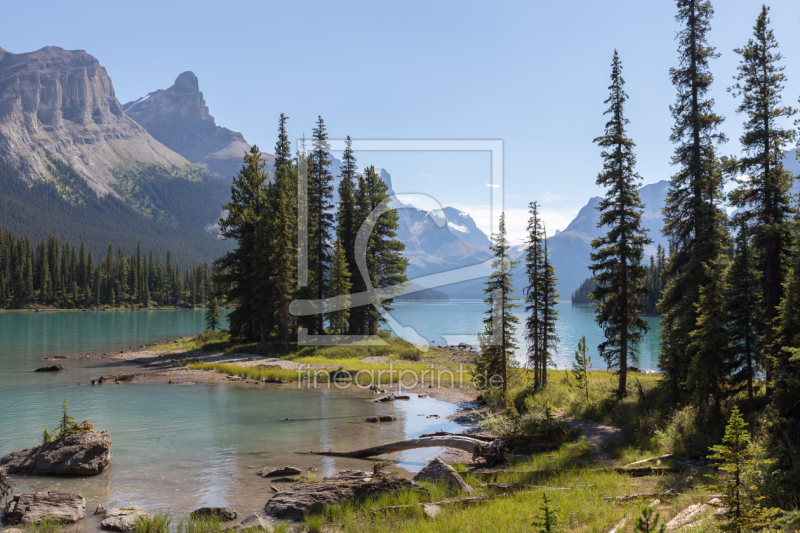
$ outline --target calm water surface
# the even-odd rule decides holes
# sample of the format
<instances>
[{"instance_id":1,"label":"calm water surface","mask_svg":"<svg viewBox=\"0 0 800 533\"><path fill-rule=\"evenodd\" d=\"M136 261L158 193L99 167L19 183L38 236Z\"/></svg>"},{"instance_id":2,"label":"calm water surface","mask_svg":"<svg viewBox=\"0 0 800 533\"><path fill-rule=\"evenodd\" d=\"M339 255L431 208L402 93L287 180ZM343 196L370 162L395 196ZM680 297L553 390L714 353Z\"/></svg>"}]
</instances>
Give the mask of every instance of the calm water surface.
<instances>
[{"instance_id":1,"label":"calm water surface","mask_svg":"<svg viewBox=\"0 0 800 533\"><path fill-rule=\"evenodd\" d=\"M87 498L87 509L91 511L99 504L118 506L137 504L149 509L168 508L180 514L202 506L231 505L243 514L260 510L270 496L270 481L254 474L258 468L289 465L304 469L316 467L320 477L345 468L371 469L371 461L327 458L296 454L300 451L327 449L347 450L380 444L438 430L459 431L459 425L445 419L456 410L456 405L412 396L412 400L393 405L370 403L371 393L357 389L298 389L296 384L251 386L226 383L187 385L142 384L86 386L90 378L131 369L118 362L85 358L87 352L110 352L204 330L203 311L116 312L96 313L66 312L54 313L0 312L0 454L39 444L44 428L57 426L62 399L69 398L70 412L79 420L90 420L100 429L109 430L113 441L113 467L102 475L89 478L16 477L16 493L48 487L77 492ZM412 472L417 471L442 450L432 449L397 454L399 468ZM53 363L41 360L56 355L68 356L65 373L33 373L35 368ZM368 424L363 418L378 414L396 414L399 420L392 424ZM97 528L97 521L87 516L86 527ZM302 421L282 421L286 418L310 418Z\"/></svg>"}]
</instances>

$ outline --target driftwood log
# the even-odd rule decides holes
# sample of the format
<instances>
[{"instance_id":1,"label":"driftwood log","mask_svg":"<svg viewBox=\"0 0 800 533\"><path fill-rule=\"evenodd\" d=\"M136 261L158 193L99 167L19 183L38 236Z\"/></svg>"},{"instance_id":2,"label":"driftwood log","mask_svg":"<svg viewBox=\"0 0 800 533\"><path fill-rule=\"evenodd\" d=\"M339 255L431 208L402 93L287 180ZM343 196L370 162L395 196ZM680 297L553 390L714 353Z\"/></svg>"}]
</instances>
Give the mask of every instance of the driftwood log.
<instances>
[{"instance_id":1,"label":"driftwood log","mask_svg":"<svg viewBox=\"0 0 800 533\"><path fill-rule=\"evenodd\" d=\"M476 435L470 435L462 433L460 434L452 433L444 431L436 431L438 432L423 434L418 437L420 438L429 437L452 436L464 436L468 437L485 442L491 442L496 439L493 437L475 434Z\"/></svg>"},{"instance_id":2,"label":"driftwood log","mask_svg":"<svg viewBox=\"0 0 800 533\"><path fill-rule=\"evenodd\" d=\"M473 459L483 459L491 465L498 463L505 462L507 449L504 440L498 439L488 443L478 439L460 435L424 437L395 442L373 447L347 452L323 451L299 452L315 455L338 457L363 458L375 457L381 455L413 449L436 447L443 447L459 449L473 454Z\"/></svg>"},{"instance_id":3,"label":"driftwood log","mask_svg":"<svg viewBox=\"0 0 800 533\"><path fill-rule=\"evenodd\" d=\"M536 470L525 471L515 470L477 470L469 472L458 472L462 475L469 475L489 477L505 474L517 474L521 475L540 474L565 473L572 472L576 473L585 472L613 472L629 474L634 477L641 477L656 474L681 471L683 469L679 467L654 467L622 468L619 467L615 468L585 469L558 469Z\"/></svg>"},{"instance_id":4,"label":"driftwood log","mask_svg":"<svg viewBox=\"0 0 800 533\"><path fill-rule=\"evenodd\" d=\"M639 464L655 460L659 460L663 459L674 458L676 455L672 453L640 460L629 464L623 468L628 468Z\"/></svg>"}]
</instances>

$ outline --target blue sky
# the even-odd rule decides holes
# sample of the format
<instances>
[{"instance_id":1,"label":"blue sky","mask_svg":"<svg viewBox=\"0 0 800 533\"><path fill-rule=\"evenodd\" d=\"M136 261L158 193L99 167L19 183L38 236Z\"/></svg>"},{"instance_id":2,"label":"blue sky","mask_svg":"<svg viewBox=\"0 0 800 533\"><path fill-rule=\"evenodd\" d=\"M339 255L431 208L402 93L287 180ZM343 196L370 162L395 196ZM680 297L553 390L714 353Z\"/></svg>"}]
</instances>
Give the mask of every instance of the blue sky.
<instances>
[{"instance_id":1,"label":"blue sky","mask_svg":"<svg viewBox=\"0 0 800 533\"><path fill-rule=\"evenodd\" d=\"M243 133L247 140L271 152L279 113L290 115L290 136L309 135L318 114L323 116L331 136L376 139L503 139L505 148L505 201L512 237L521 238L527 202L536 199L543 204L549 232L563 228L591 196L603 193L594 183L601 161L592 139L602 133L610 62L614 48L620 51L629 96L630 135L638 146L638 169L646 184L666 179L672 174L669 106L675 98L667 73L677 62L673 0L650 0L530 2L416 1L390 2L202 2L145 0L137 2L8 2L3 6L0 46L17 54L50 45L85 50L99 59L112 78L118 99L123 103L172 84L177 75L189 69L197 74L207 102L218 124ZM358 153L360 165L375 164L391 172L397 192L425 192L471 213L482 225L488 224L489 158L485 153L466 154ZM739 60L733 49L746 43L762 3L750 0L718 0L710 40L723 56L714 62L716 110L727 118L724 128L732 140L722 151L737 154L743 117L735 114L736 101L727 92ZM800 92L800 1L772 1L772 24L784 55L788 81L783 95L786 103L796 106Z\"/></svg>"}]
</instances>

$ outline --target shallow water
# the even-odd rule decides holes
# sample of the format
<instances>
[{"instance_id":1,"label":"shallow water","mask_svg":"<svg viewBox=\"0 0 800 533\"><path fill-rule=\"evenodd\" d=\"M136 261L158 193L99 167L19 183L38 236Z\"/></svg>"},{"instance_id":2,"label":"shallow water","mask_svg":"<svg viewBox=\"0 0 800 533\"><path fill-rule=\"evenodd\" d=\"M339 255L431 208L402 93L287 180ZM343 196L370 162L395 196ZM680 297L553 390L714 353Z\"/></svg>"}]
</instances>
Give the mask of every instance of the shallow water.
<instances>
[{"instance_id":1,"label":"shallow water","mask_svg":"<svg viewBox=\"0 0 800 533\"><path fill-rule=\"evenodd\" d=\"M97 504L120 506L136 504L149 509L170 509L178 515L203 506L232 505L241 515L262 509L270 495L270 480L256 476L256 470L265 467L295 466L304 470L315 466L319 478L349 467L369 470L373 461L300 455L297 451L362 448L439 430L458 431L459 425L446 419L457 406L430 399L413 399L389 404L367 402L373 394L357 388L298 389L298 385L253 385L222 383L171 386L159 383L87 386L90 378L132 369L114 361L85 358L85 352L104 352L198 332L203 328L202 311L162 311L158 312L55 313L0 313L0 455L40 443L44 427L54 428L58 423L62 399L69 398L69 412L80 421L87 420L110 432L113 444L113 467L99 476L88 478L15 477L15 493L48 487L77 492L87 498L87 510L93 511ZM399 469L416 472L442 450L432 449L396 454ZM41 360L44 356L67 355L66 373L33 373L34 368L54 363ZM363 422L367 415L394 414L399 417L396 423L374 424ZM96 527L98 522L87 516L86 527ZM287 417L313 420L284 421Z\"/></svg>"}]
</instances>

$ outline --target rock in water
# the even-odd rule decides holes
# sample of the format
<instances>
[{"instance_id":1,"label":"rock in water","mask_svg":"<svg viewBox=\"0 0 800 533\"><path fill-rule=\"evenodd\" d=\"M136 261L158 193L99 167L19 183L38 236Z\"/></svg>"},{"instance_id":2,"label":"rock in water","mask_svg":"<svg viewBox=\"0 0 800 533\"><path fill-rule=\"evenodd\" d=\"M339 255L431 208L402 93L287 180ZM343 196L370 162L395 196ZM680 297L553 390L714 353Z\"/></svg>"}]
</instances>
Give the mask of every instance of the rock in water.
<instances>
[{"instance_id":1,"label":"rock in water","mask_svg":"<svg viewBox=\"0 0 800 533\"><path fill-rule=\"evenodd\" d=\"M149 512L142 508L134 505L121 508L113 508L103 509L102 517L104 517L101 523L101 528L125 533L134 531L136 519L140 516L151 516Z\"/></svg>"},{"instance_id":2,"label":"rock in water","mask_svg":"<svg viewBox=\"0 0 800 533\"><path fill-rule=\"evenodd\" d=\"M262 477L283 476L293 476L301 474L301 470L293 467L286 466L282 468L266 468L261 470L256 473Z\"/></svg>"},{"instance_id":3,"label":"rock in water","mask_svg":"<svg viewBox=\"0 0 800 533\"><path fill-rule=\"evenodd\" d=\"M34 448L20 450L0 458L0 467L5 467L10 474L57 475L98 475L112 465L111 439L108 431L96 431L91 424L86 423L88 429Z\"/></svg>"},{"instance_id":4,"label":"rock in water","mask_svg":"<svg viewBox=\"0 0 800 533\"><path fill-rule=\"evenodd\" d=\"M369 422L375 423L380 422L393 422L397 420L396 416L392 415L382 415L380 416L376 416L367 418L366 421Z\"/></svg>"},{"instance_id":5,"label":"rock in water","mask_svg":"<svg viewBox=\"0 0 800 533\"><path fill-rule=\"evenodd\" d=\"M225 521L231 521L237 519L237 513L232 507L204 507L199 509L198 509L191 513L192 518L209 517Z\"/></svg>"},{"instance_id":6,"label":"rock in water","mask_svg":"<svg viewBox=\"0 0 800 533\"><path fill-rule=\"evenodd\" d=\"M305 513L319 513L327 506L346 501L358 501L370 496L410 488L414 485L409 481L389 473L381 473L376 476L368 472L353 470L345 470L333 476L314 482L296 483L289 488L283 489L272 497L265 506L265 513L270 516L290 518L303 518Z\"/></svg>"},{"instance_id":7,"label":"rock in water","mask_svg":"<svg viewBox=\"0 0 800 533\"><path fill-rule=\"evenodd\" d=\"M464 481L456 471L449 465L437 457L419 472L413 479L415 481L431 481L442 482L461 492L472 493L474 489Z\"/></svg>"},{"instance_id":8,"label":"rock in water","mask_svg":"<svg viewBox=\"0 0 800 533\"><path fill-rule=\"evenodd\" d=\"M85 517L85 500L81 495L54 490L45 490L14 496L5 511L4 520L10 523L37 524L44 518L52 518L64 523L73 523Z\"/></svg>"},{"instance_id":9,"label":"rock in water","mask_svg":"<svg viewBox=\"0 0 800 533\"><path fill-rule=\"evenodd\" d=\"M58 364L46 367L42 367L35 370L35 372L56 372L65 371L66 369L62 365Z\"/></svg>"}]
</instances>

